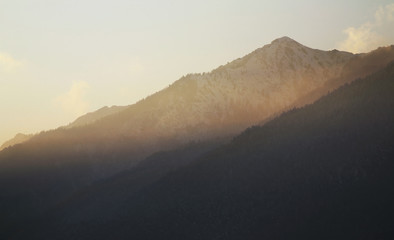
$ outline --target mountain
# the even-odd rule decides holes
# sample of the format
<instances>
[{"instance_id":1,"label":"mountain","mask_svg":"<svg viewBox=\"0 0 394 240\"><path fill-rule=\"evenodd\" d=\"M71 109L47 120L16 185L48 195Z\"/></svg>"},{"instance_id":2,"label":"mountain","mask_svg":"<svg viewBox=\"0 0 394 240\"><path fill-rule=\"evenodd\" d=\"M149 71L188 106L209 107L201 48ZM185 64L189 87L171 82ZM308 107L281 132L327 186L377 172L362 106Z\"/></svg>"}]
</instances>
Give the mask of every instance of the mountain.
<instances>
[{"instance_id":1,"label":"mountain","mask_svg":"<svg viewBox=\"0 0 394 240\"><path fill-rule=\"evenodd\" d=\"M138 161L158 150L172 149L191 141L233 136L252 124L256 124L290 107L296 101L318 88L322 87L324 83L341 75L344 65L355 56L350 53L335 51L327 52L308 48L287 37L283 37L239 59L205 74L191 74L183 77L167 88L140 101L126 108L113 108L116 114L108 114L113 109L103 109L77 119L68 129L61 128L40 134L23 146L3 154L7 159L18 158L28 162L32 155L41 154L38 161L66 161L58 165L69 164L68 158L83 158L84 164L89 170L87 181L110 175L125 168L130 167ZM129 155L127 161L120 161L124 155ZM62 152L62 158L57 158L58 152ZM102 111L108 116L103 117Z\"/></svg>"},{"instance_id":2,"label":"mountain","mask_svg":"<svg viewBox=\"0 0 394 240\"><path fill-rule=\"evenodd\" d=\"M394 49L389 47L386 54L372 52L361 56L339 51L324 51L308 48L289 38L284 37L226 65L204 74L190 74L178 80L167 88L148 97L115 113L96 119L90 123L68 128L63 127L38 134L27 142L7 148L0 152L0 224L3 229L12 229L26 222L34 222L36 218L74 194L98 181L111 177L118 173L141 166L148 156L158 151L165 151L184 148L194 141L209 141L221 144L244 129L272 118L312 94L315 99L328 93L325 84L332 81L343 83L352 81L363 64L377 65L372 69L381 69L390 58L394 60ZM167 170L156 172L149 168L153 175L152 179L167 174ZM182 161L174 161L174 166L169 171L182 166ZM100 114L94 113L88 116L103 116ZM84 121L91 118L86 115Z\"/></svg>"},{"instance_id":3,"label":"mountain","mask_svg":"<svg viewBox=\"0 0 394 240\"><path fill-rule=\"evenodd\" d=\"M218 68L209 73L186 75L167 88L142 100L126 109L118 107L120 113L95 124L96 137L112 135L135 139L151 144L163 138L179 142L202 139L219 136L231 136L238 133L248 126L255 124L278 114L289 108L298 107L309 104L338 87L357 78L364 77L386 66L394 57L394 51L393 47L380 48L367 54L360 54L356 55L335 50L327 52L308 48L287 37L283 37L251 53L224 66ZM102 118L100 110L90 114L97 116L95 120ZM78 120L69 126L81 125ZM89 114L81 118L87 122Z\"/></svg>"},{"instance_id":4,"label":"mountain","mask_svg":"<svg viewBox=\"0 0 394 240\"><path fill-rule=\"evenodd\" d=\"M110 130L126 137L135 136L150 142L155 139L164 137L183 141L199 139L205 139L219 135L232 135L242 131L245 127L255 124L272 115L282 111L300 97L321 86L328 80L340 76L343 67L354 55L349 53L336 51L327 52L308 48L287 37L283 37L251 53L224 66L218 68L209 73L199 74L189 74L177 81L169 87L139 102L120 114L116 126L121 126ZM111 127L114 119L107 118L108 123L103 125Z\"/></svg>"},{"instance_id":5,"label":"mountain","mask_svg":"<svg viewBox=\"0 0 394 240\"><path fill-rule=\"evenodd\" d=\"M394 178L394 61L384 69L363 79L359 79L338 89L308 106L289 111L261 126L249 128L231 142L207 153L126 197L116 190L123 191L134 184L134 172L125 173L83 191L55 209L30 231L20 236L33 236L43 239L50 239L55 235L62 239L254 239L393 239L394 192L392 185ZM109 201L95 197L104 195L110 196ZM177 153L170 158L177 159Z\"/></svg>"},{"instance_id":6,"label":"mountain","mask_svg":"<svg viewBox=\"0 0 394 240\"><path fill-rule=\"evenodd\" d=\"M25 134L19 133L15 135L14 138L11 139L3 143L0 147L0 151L8 147L13 146L13 145L22 143L30 139L33 135L34 134Z\"/></svg>"},{"instance_id":7,"label":"mountain","mask_svg":"<svg viewBox=\"0 0 394 240\"><path fill-rule=\"evenodd\" d=\"M218 68L209 73L186 75L167 88L142 100L128 108L115 106L110 108L106 107L80 117L65 128L80 127L94 124L94 133L89 132L87 138L105 138L109 135L112 137L135 140L153 145L160 145L166 141L157 139L171 139L177 143L187 141L226 135L230 136L240 132L245 128L281 112L290 106L296 101L316 89L322 87L327 80L340 77L344 65L355 56L351 53L335 51L327 52L306 47L287 37L282 37L263 47L245 56ZM114 116L102 120L113 113Z\"/></svg>"}]
</instances>

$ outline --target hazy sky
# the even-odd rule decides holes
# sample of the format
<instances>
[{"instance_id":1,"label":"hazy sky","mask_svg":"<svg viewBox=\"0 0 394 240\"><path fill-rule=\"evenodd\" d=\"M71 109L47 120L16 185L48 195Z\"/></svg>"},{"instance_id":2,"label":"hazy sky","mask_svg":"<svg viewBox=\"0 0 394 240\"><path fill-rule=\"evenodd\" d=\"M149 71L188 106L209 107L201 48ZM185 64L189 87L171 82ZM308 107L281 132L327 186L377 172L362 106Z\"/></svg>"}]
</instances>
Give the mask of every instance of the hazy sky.
<instances>
[{"instance_id":1,"label":"hazy sky","mask_svg":"<svg viewBox=\"0 0 394 240\"><path fill-rule=\"evenodd\" d=\"M335 48L356 52L370 51L380 45L394 44L394 1L372 0L333 0L329 1L293 0L284 1L244 0L153 1L113 0L0 0L0 143L20 132L33 133L67 124L81 114L106 106L131 104L165 87L187 73L206 72L237 58L241 57L279 37L288 36L309 47L327 50Z\"/></svg>"}]
</instances>

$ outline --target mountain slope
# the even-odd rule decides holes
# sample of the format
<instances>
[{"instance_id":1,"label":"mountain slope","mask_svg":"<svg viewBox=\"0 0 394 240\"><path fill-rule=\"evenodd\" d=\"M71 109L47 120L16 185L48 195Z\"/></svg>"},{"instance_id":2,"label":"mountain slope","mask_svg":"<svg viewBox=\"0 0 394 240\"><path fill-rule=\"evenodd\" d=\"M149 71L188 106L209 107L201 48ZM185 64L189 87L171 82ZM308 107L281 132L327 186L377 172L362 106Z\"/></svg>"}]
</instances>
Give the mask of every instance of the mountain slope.
<instances>
[{"instance_id":1,"label":"mountain slope","mask_svg":"<svg viewBox=\"0 0 394 240\"><path fill-rule=\"evenodd\" d=\"M356 55L344 65L341 75L339 77L331 79L325 82L323 86L314 90L308 94L303 97L299 98L291 107L299 107L312 103L327 93L336 89L339 87L356 79L365 77L381 69L392 61L394 60L394 45L386 47L381 47L369 53L359 54Z\"/></svg>"},{"instance_id":2,"label":"mountain slope","mask_svg":"<svg viewBox=\"0 0 394 240\"><path fill-rule=\"evenodd\" d=\"M230 143L208 154L140 191L126 201L113 198L111 202L96 206L90 210L91 216L81 215L77 217L80 210L77 203L66 205L43 221L42 230L36 225L35 231L41 239L49 239L56 233L66 239L122 239L126 238L149 239L287 239L295 237L302 239L389 239L393 237L394 192L392 186L394 179L394 61L385 69L364 79L358 80L337 90L313 104L303 108L290 111L260 127L250 128ZM114 191L128 185L122 181L120 186L107 185ZM107 208L111 208L111 214L105 213ZM101 191L109 190L104 187Z\"/></svg>"}]
</instances>

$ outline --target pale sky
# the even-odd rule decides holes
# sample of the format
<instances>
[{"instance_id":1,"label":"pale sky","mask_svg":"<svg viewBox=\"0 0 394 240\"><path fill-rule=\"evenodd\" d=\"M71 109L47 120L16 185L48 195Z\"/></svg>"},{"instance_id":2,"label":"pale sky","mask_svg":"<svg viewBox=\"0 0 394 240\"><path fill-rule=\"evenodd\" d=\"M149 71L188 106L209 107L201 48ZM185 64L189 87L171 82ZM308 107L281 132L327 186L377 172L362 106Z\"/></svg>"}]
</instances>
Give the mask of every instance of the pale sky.
<instances>
[{"instance_id":1,"label":"pale sky","mask_svg":"<svg viewBox=\"0 0 394 240\"><path fill-rule=\"evenodd\" d=\"M160 90L188 73L208 72L217 67L247 54L279 37L288 36L309 47L326 50L337 49L355 52L365 52L384 45L394 44L394 1L374 0L333 0L329 1L293 0L284 1L244 0L203 0L193 1L181 0L163 1L141 0L0 0L0 144L18 133L34 133L67 124L80 115L107 105L128 105Z\"/></svg>"}]
</instances>

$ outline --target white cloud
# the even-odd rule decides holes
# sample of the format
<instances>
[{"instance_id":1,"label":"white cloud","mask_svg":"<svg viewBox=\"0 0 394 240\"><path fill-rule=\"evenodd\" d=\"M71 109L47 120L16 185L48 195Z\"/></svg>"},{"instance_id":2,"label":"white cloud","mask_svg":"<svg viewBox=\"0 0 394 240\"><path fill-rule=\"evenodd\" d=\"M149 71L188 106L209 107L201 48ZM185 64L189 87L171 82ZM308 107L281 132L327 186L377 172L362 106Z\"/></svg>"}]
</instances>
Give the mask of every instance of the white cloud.
<instances>
[{"instance_id":1,"label":"white cloud","mask_svg":"<svg viewBox=\"0 0 394 240\"><path fill-rule=\"evenodd\" d=\"M373 31L373 29L370 24L365 24L357 28L352 27L348 28L343 32L347 34L347 39L339 44L339 49L355 53L363 52L367 52L372 50L379 46L383 45L387 42L384 37Z\"/></svg>"},{"instance_id":2,"label":"white cloud","mask_svg":"<svg viewBox=\"0 0 394 240\"><path fill-rule=\"evenodd\" d=\"M374 16L374 20L371 22L367 22L358 27L349 27L343 31L347 36L347 38L338 44L338 48L342 50L356 53L363 52L367 52L372 50L380 46L390 44L390 40L386 37L387 29L393 29L394 17L394 3L384 6L386 7L379 7Z\"/></svg>"},{"instance_id":3,"label":"white cloud","mask_svg":"<svg viewBox=\"0 0 394 240\"><path fill-rule=\"evenodd\" d=\"M375 22L377 25L381 25L386 23L387 22L393 22L394 20L394 3L390 4L385 6L386 7L381 7L380 5L379 9L375 12Z\"/></svg>"},{"instance_id":4,"label":"white cloud","mask_svg":"<svg viewBox=\"0 0 394 240\"><path fill-rule=\"evenodd\" d=\"M14 70L22 65L22 62L16 60L12 57L9 55L5 53L1 53L0 51L0 72L9 72Z\"/></svg>"},{"instance_id":5,"label":"white cloud","mask_svg":"<svg viewBox=\"0 0 394 240\"><path fill-rule=\"evenodd\" d=\"M72 117L77 117L87 112L89 105L85 98L86 93L89 86L87 82L83 81L78 81L80 82L74 82L69 91L60 95L55 99L55 103L56 105L61 107L64 112L70 115L72 115Z\"/></svg>"}]
</instances>

